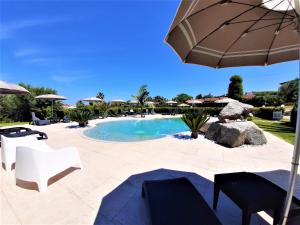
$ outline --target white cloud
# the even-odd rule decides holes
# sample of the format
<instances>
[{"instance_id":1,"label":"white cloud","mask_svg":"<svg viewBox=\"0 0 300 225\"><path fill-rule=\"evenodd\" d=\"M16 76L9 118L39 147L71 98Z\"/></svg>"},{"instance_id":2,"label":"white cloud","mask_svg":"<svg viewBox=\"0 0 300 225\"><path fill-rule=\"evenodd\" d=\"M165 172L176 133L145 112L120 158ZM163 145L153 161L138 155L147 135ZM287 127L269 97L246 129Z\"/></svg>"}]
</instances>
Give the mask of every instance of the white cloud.
<instances>
[{"instance_id":1,"label":"white cloud","mask_svg":"<svg viewBox=\"0 0 300 225\"><path fill-rule=\"evenodd\" d=\"M24 48L22 49L17 50L14 52L14 56L18 58L18 57L22 57L31 56L36 54L40 52L36 49L30 48Z\"/></svg>"},{"instance_id":2,"label":"white cloud","mask_svg":"<svg viewBox=\"0 0 300 225\"><path fill-rule=\"evenodd\" d=\"M75 81L88 79L93 77L95 76L89 75L56 75L52 76L53 77L51 78L55 81L63 83L73 82Z\"/></svg>"},{"instance_id":3,"label":"white cloud","mask_svg":"<svg viewBox=\"0 0 300 225\"><path fill-rule=\"evenodd\" d=\"M1 23L0 26L0 39L6 39L11 37L18 31L27 28L35 27L48 24L63 22L70 21L70 19L69 18L61 17L63 18L59 18L41 19L37 19L25 20L15 21L7 23Z\"/></svg>"}]
</instances>

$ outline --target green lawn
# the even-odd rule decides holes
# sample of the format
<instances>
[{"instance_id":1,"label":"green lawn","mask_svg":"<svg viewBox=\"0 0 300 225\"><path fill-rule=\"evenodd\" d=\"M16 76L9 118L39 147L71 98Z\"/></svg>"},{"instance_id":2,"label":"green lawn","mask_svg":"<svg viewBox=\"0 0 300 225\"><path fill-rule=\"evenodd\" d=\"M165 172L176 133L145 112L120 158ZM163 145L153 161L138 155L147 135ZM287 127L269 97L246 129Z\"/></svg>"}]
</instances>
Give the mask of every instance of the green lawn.
<instances>
[{"instance_id":1,"label":"green lawn","mask_svg":"<svg viewBox=\"0 0 300 225\"><path fill-rule=\"evenodd\" d=\"M29 122L0 122L0 127L9 126L20 125L29 124Z\"/></svg>"},{"instance_id":2,"label":"green lawn","mask_svg":"<svg viewBox=\"0 0 300 225\"><path fill-rule=\"evenodd\" d=\"M290 125L288 121L283 121L285 120L279 121L267 120L255 117L254 117L252 121L261 128L266 131L271 133L276 136L288 142L289 143L294 144L295 135L295 131L294 130Z\"/></svg>"}]
</instances>

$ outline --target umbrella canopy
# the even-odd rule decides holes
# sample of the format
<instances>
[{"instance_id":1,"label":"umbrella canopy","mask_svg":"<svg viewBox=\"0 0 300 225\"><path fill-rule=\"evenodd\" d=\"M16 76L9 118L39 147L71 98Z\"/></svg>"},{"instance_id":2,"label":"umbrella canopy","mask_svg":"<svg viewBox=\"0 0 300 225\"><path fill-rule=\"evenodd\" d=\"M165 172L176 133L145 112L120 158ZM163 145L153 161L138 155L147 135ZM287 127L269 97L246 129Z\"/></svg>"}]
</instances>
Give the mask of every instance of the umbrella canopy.
<instances>
[{"instance_id":1,"label":"umbrella canopy","mask_svg":"<svg viewBox=\"0 0 300 225\"><path fill-rule=\"evenodd\" d=\"M156 103L152 101L146 101L145 104L148 105L154 105Z\"/></svg>"},{"instance_id":2,"label":"umbrella canopy","mask_svg":"<svg viewBox=\"0 0 300 225\"><path fill-rule=\"evenodd\" d=\"M167 35L166 40L185 63L199 64L218 68L236 66L259 65L268 65L276 63L298 59L299 44L298 43L299 39L297 31L297 14L293 7L292 0L237 0L233 1L223 0L207 0L205 1L182 1L174 20ZM280 11L276 11L277 8L285 9Z\"/></svg>"},{"instance_id":3,"label":"umbrella canopy","mask_svg":"<svg viewBox=\"0 0 300 225\"><path fill-rule=\"evenodd\" d=\"M53 105L55 100L67 100L67 98L66 97L54 94L43 94L45 95L40 95L35 97L36 99L49 100L52 102L52 118L53 116Z\"/></svg>"},{"instance_id":4,"label":"umbrella canopy","mask_svg":"<svg viewBox=\"0 0 300 225\"><path fill-rule=\"evenodd\" d=\"M130 100L129 103L132 104L138 104L138 101L136 100Z\"/></svg>"},{"instance_id":5,"label":"umbrella canopy","mask_svg":"<svg viewBox=\"0 0 300 225\"><path fill-rule=\"evenodd\" d=\"M103 100L99 98L95 97L92 97L88 98L82 99L82 101L91 102L102 102Z\"/></svg>"},{"instance_id":6,"label":"umbrella canopy","mask_svg":"<svg viewBox=\"0 0 300 225\"><path fill-rule=\"evenodd\" d=\"M192 100L187 100L186 103L191 104L201 104L204 102L202 100L196 99L190 99Z\"/></svg>"},{"instance_id":7,"label":"umbrella canopy","mask_svg":"<svg viewBox=\"0 0 300 225\"><path fill-rule=\"evenodd\" d=\"M229 98L221 98L223 99L216 100L215 103L219 103L224 104L225 103L236 102L237 100Z\"/></svg>"},{"instance_id":8,"label":"umbrella canopy","mask_svg":"<svg viewBox=\"0 0 300 225\"><path fill-rule=\"evenodd\" d=\"M180 107L189 107L189 105L184 103L177 105Z\"/></svg>"},{"instance_id":9,"label":"umbrella canopy","mask_svg":"<svg viewBox=\"0 0 300 225\"><path fill-rule=\"evenodd\" d=\"M67 100L67 99L66 97L54 94L44 94L46 95L41 95L34 97L37 99L52 100Z\"/></svg>"},{"instance_id":10,"label":"umbrella canopy","mask_svg":"<svg viewBox=\"0 0 300 225\"><path fill-rule=\"evenodd\" d=\"M0 94L26 94L30 92L26 89L18 85L5 82L5 81L0 80Z\"/></svg>"},{"instance_id":11,"label":"umbrella canopy","mask_svg":"<svg viewBox=\"0 0 300 225\"><path fill-rule=\"evenodd\" d=\"M116 100L111 100L111 103L126 103L126 101L121 99L114 99Z\"/></svg>"},{"instance_id":12,"label":"umbrella canopy","mask_svg":"<svg viewBox=\"0 0 300 225\"><path fill-rule=\"evenodd\" d=\"M177 104L177 102L175 101L169 100L171 101L166 101L166 104Z\"/></svg>"},{"instance_id":13,"label":"umbrella canopy","mask_svg":"<svg viewBox=\"0 0 300 225\"><path fill-rule=\"evenodd\" d=\"M218 0L188 1L183 0L167 35L166 41L176 52L185 63L190 63L208 66L217 68L242 66L269 65L282 62L294 60L299 60L300 6L299 0ZM283 212L283 217L281 223L286 225L296 181L300 152L300 113L298 113L295 143L291 169L289 186ZM298 98L298 112L300 109L300 98Z\"/></svg>"}]
</instances>

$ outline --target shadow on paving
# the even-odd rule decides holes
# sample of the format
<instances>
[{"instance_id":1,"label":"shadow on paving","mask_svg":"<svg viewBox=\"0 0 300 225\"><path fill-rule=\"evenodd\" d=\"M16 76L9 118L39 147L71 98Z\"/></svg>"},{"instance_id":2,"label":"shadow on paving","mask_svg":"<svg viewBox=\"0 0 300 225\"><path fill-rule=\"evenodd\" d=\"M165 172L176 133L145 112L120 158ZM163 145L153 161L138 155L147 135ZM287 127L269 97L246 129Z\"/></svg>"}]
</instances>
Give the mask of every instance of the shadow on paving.
<instances>
[{"instance_id":1,"label":"shadow on paving","mask_svg":"<svg viewBox=\"0 0 300 225\"><path fill-rule=\"evenodd\" d=\"M145 203L141 196L142 184L144 180L154 180L184 177L188 178L202 195L212 209L213 195L213 182L195 173L163 169L159 169L153 171L137 174L131 176L103 198L97 215L95 220L94 225L150 225ZM218 218L219 218L223 225L240 225L242 217L241 210L228 198L221 192L219 199L218 208L215 212ZM253 214L251 218L251 225L267 225L268 223L263 220L259 215Z\"/></svg>"}]
</instances>

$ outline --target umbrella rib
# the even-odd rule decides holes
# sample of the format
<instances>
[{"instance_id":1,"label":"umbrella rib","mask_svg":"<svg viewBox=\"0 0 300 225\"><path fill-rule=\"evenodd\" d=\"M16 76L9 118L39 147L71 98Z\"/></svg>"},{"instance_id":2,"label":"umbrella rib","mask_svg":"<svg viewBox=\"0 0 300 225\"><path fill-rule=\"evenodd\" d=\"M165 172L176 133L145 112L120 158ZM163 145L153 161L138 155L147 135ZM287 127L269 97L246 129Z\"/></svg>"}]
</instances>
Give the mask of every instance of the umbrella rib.
<instances>
[{"instance_id":1,"label":"umbrella rib","mask_svg":"<svg viewBox=\"0 0 300 225\"><path fill-rule=\"evenodd\" d=\"M279 25L281 23L275 23L268 25L264 26L249 30L248 33L259 30L265 28L270 27L275 25ZM290 21L284 21L286 22L282 22L285 23L292 22ZM294 23L293 21L292 23Z\"/></svg>"},{"instance_id":2,"label":"umbrella rib","mask_svg":"<svg viewBox=\"0 0 300 225\"><path fill-rule=\"evenodd\" d=\"M258 20L245 20L243 21L231 22L228 24L237 24L241 23L254 22ZM281 18L268 18L270 19L266 18L264 19L260 19L265 21L276 20L281 20ZM291 21L295 18L284 18L287 20Z\"/></svg>"},{"instance_id":3,"label":"umbrella rib","mask_svg":"<svg viewBox=\"0 0 300 225\"><path fill-rule=\"evenodd\" d=\"M243 15L248 12L261 6L264 3L261 3L257 5L248 5L253 7L251 7L251 8L244 11L240 13L236 16L235 16L229 20L228 20L212 31L196 43L189 52L186 56L185 59L186 60L189 56L194 48L205 40L210 36L216 32L220 29L225 25L227 25L233 20ZM274 1L272 0L268 0L267 2ZM285 0L283 0L279 3L281 3ZM229 2L232 3L236 3L234 2ZM195 14L198 13L197 11ZM269 14L269 11L268 12Z\"/></svg>"},{"instance_id":4,"label":"umbrella rib","mask_svg":"<svg viewBox=\"0 0 300 225\"><path fill-rule=\"evenodd\" d=\"M193 13L180 21L180 23L171 30L168 32L168 36L170 36L170 35L178 25L182 23L184 21L197 14L202 12L203 11L215 6L220 4L220 2L217 2L204 8L194 13Z\"/></svg>"},{"instance_id":5,"label":"umbrella rib","mask_svg":"<svg viewBox=\"0 0 300 225\"><path fill-rule=\"evenodd\" d=\"M233 46L235 44L243 37L243 35L248 33L251 28L261 20L259 19L261 19L271 12L273 10L269 10L263 14L257 21L252 24L239 35L234 41L235 42L232 42L222 55L218 62L217 67L219 67L223 58L227 53ZM279 5L286 0L282 0L282 1L275 5L272 9L273 9Z\"/></svg>"},{"instance_id":6,"label":"umbrella rib","mask_svg":"<svg viewBox=\"0 0 300 225\"><path fill-rule=\"evenodd\" d=\"M265 7L260 6L266 3L271 1L266 1L268 2L265 2L261 4L257 7L265 10L276 12L274 13L284 14L284 13L280 11L272 10L275 8L269 9ZM251 4L247 3L238 2L232 1L231 3L239 4L241 5L252 6ZM295 16L289 15L287 15L293 18L295 18ZM281 1L280 5L282 3ZM270 0L272 1L274 0ZM297 16L297 13L296 14Z\"/></svg>"},{"instance_id":7,"label":"umbrella rib","mask_svg":"<svg viewBox=\"0 0 300 225\"><path fill-rule=\"evenodd\" d=\"M282 27L281 27L279 31L283 30L284 29L293 24L294 24L294 21L290 23Z\"/></svg>"},{"instance_id":8,"label":"umbrella rib","mask_svg":"<svg viewBox=\"0 0 300 225\"><path fill-rule=\"evenodd\" d=\"M280 29L282 24L283 24L283 19L284 21L285 16L289 10L289 6L288 6L282 18L281 17L281 21L274 33L272 40L268 49L268 50L266 58L265 63L268 64L269 56L271 49L274 43ZM290 2L291 4L291 0L288 0L289 4L290 5L291 5Z\"/></svg>"}]
</instances>

